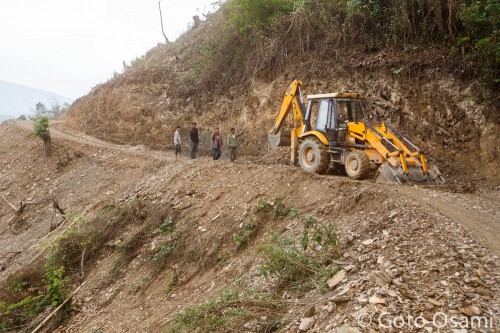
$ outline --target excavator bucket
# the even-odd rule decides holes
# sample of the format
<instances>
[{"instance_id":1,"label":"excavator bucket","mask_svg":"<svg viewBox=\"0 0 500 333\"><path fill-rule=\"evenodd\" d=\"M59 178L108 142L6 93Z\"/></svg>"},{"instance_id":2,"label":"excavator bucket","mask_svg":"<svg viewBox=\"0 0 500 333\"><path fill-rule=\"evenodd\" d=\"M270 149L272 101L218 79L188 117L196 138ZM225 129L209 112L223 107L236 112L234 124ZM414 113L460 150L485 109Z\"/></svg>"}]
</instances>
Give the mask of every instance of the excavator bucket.
<instances>
[{"instance_id":1,"label":"excavator bucket","mask_svg":"<svg viewBox=\"0 0 500 333\"><path fill-rule=\"evenodd\" d=\"M290 146L291 144L291 134L290 132L288 133L268 134L268 138L269 144L271 147Z\"/></svg>"},{"instance_id":2,"label":"excavator bucket","mask_svg":"<svg viewBox=\"0 0 500 333\"><path fill-rule=\"evenodd\" d=\"M388 184L393 184L416 183L432 185L436 185L444 183L444 178L436 166L430 166L428 174L424 174L422 168L418 167L410 167L408 170L408 174L404 174L403 170L400 166L394 167L386 162L381 165L377 171L375 178L377 183Z\"/></svg>"}]
</instances>

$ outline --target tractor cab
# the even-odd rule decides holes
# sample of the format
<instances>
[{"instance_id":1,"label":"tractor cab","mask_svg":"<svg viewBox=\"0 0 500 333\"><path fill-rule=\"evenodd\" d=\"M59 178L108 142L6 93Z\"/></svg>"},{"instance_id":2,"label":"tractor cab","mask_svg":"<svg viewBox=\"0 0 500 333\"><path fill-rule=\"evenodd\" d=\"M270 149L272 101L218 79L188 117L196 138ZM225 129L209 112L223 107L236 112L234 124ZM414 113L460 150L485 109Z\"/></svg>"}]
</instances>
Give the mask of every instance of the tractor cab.
<instances>
[{"instance_id":1,"label":"tractor cab","mask_svg":"<svg viewBox=\"0 0 500 333\"><path fill-rule=\"evenodd\" d=\"M305 124L304 133L310 131L317 131L321 132L327 137L330 147L340 146L346 143L347 123L352 122L357 123L361 121L365 118L359 98L359 94L355 93L332 93L330 94L307 95L308 105L305 117Z\"/></svg>"}]
</instances>

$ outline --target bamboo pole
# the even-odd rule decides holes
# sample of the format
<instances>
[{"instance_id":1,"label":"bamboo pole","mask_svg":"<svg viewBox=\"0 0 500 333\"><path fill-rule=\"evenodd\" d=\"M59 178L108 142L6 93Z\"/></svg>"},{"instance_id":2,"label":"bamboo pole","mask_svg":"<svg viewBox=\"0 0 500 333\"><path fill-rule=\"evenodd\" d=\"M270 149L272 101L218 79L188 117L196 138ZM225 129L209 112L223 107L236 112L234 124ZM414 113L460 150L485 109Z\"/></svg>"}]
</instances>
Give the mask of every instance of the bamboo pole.
<instances>
[{"instance_id":1,"label":"bamboo pole","mask_svg":"<svg viewBox=\"0 0 500 333\"><path fill-rule=\"evenodd\" d=\"M42 321L31 333L35 333L39 331L58 311L75 295L86 282L87 281L85 281L60 305Z\"/></svg>"}]
</instances>

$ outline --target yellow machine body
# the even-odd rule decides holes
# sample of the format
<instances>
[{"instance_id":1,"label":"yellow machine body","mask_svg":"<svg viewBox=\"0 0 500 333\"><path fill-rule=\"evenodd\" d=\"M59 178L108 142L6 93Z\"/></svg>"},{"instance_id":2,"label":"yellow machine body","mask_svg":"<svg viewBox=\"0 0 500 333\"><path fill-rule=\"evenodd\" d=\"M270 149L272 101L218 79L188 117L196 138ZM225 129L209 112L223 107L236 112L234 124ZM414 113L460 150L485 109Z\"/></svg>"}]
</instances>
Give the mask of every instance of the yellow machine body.
<instances>
[{"instance_id":1,"label":"yellow machine body","mask_svg":"<svg viewBox=\"0 0 500 333\"><path fill-rule=\"evenodd\" d=\"M294 80L286 91L280 111L269 134L269 145L274 146L291 146L291 163L298 164L306 171L324 174L329 167L339 170L341 166L351 179L364 179L371 170L378 169L376 176L377 182L403 183L408 182L423 182L431 184L443 182L443 177L437 168L428 166L425 154L387 122L378 122L370 115L365 115L361 108L360 95L353 92L307 95L308 107L305 107L302 91L303 83L299 80Z\"/></svg>"}]
</instances>

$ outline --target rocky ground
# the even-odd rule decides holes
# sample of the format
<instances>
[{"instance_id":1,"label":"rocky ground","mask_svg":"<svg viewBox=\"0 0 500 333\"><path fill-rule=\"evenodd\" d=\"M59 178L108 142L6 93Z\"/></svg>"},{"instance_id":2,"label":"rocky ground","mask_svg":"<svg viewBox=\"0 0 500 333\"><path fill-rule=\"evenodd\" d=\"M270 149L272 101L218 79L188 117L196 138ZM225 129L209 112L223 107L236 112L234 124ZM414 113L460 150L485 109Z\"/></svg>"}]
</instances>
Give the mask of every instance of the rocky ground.
<instances>
[{"instance_id":1,"label":"rocky ground","mask_svg":"<svg viewBox=\"0 0 500 333\"><path fill-rule=\"evenodd\" d=\"M171 152L153 151L141 146L122 146L112 144L66 129L64 123L55 124L52 130L55 147L66 147L70 160L59 166L57 154L51 159L42 158L42 144L29 134L30 123L8 122L0 125L0 192L5 198L0 206L0 280L4 280L43 251L46 245L68 226L63 225L49 235L53 214L50 204L56 198L63 208L76 214L89 215L111 202L122 202L138 197L148 206L160 210L168 206L176 218L176 224L187 240L171 262L154 275L147 257L165 241L164 236L154 233L126 267L117 271L111 269L119 254L118 243L134 235L134 226L128 227L93 266L85 269L85 284L74 297L75 314L58 332L162 332L170 325L174 314L187 307L213 298L237 280L242 289L256 288L279 295L279 303L285 305L288 319L281 332L417 331L421 327L429 332L466 328L473 318L492 319L481 326L491 333L499 329L499 263L499 187L480 183L471 188L468 184L453 183L439 188L386 186L367 181L352 181L344 177L311 175L293 167L273 163L267 158L255 162L243 157L232 165L227 160L213 161L205 157L195 160L173 161ZM332 222L339 240L339 253L330 265L339 267L328 281L328 288L298 292L284 288L272 277L266 278L257 273L263 261L259 246L269 240L268 230L291 239L300 239L304 226L300 217L289 215L276 219L262 219L258 230L245 247L237 247L231 237L241 232L250 217L257 218L252 208L261 199L274 205L279 196L285 207L296 209L299 215L309 214L322 223ZM28 202L22 225L8 225L14 211L6 202L16 205L21 201ZM251 323L245 323L237 332L258 331ZM110 274L115 274L112 284L107 283ZM452 317L462 325L450 325Z\"/></svg>"}]
</instances>

